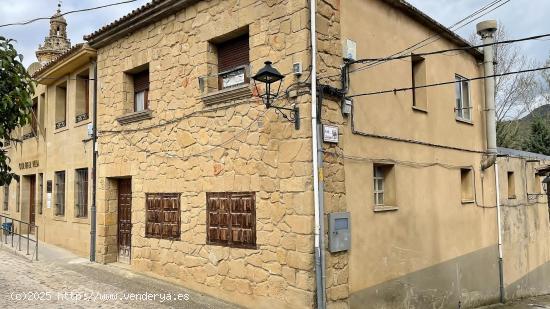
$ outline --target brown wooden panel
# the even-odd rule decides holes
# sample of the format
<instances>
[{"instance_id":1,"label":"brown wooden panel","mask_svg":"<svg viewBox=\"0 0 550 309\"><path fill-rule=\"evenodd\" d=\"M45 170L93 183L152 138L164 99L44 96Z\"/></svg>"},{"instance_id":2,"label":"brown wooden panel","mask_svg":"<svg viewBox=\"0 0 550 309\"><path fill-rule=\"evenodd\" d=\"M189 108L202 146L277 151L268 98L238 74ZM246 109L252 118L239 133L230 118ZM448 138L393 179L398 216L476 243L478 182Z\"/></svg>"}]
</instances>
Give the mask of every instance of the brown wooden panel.
<instances>
[{"instance_id":1,"label":"brown wooden panel","mask_svg":"<svg viewBox=\"0 0 550 309\"><path fill-rule=\"evenodd\" d=\"M146 193L146 237L163 239L180 240L181 222L180 194L176 193Z\"/></svg>"},{"instance_id":2,"label":"brown wooden panel","mask_svg":"<svg viewBox=\"0 0 550 309\"><path fill-rule=\"evenodd\" d=\"M230 70L236 67L249 64L249 39L248 34L235 38L217 45L218 59L218 72L222 72Z\"/></svg>"},{"instance_id":3,"label":"brown wooden panel","mask_svg":"<svg viewBox=\"0 0 550 309\"><path fill-rule=\"evenodd\" d=\"M119 261L130 263L131 254L131 232L132 228L131 215L131 204L132 200L131 181L130 179L120 179L118 183L118 245Z\"/></svg>"},{"instance_id":4,"label":"brown wooden panel","mask_svg":"<svg viewBox=\"0 0 550 309\"><path fill-rule=\"evenodd\" d=\"M235 247L252 248L256 248L256 229L255 206L255 192L208 192L207 197L207 242L210 244L216 244Z\"/></svg>"}]
</instances>

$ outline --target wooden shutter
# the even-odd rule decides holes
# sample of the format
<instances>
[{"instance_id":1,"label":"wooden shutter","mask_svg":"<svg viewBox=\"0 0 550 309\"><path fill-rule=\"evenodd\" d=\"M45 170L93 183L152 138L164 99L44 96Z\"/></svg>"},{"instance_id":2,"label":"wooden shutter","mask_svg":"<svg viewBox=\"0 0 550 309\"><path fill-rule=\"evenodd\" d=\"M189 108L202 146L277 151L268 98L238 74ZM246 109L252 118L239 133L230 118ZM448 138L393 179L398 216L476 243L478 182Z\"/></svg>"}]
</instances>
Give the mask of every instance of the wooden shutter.
<instances>
[{"instance_id":1,"label":"wooden shutter","mask_svg":"<svg viewBox=\"0 0 550 309\"><path fill-rule=\"evenodd\" d=\"M248 34L244 35L217 45L218 61L218 72L224 72L232 69L239 66L248 65L250 61L249 60L249 39Z\"/></svg>"},{"instance_id":2,"label":"wooden shutter","mask_svg":"<svg viewBox=\"0 0 550 309\"><path fill-rule=\"evenodd\" d=\"M217 192L215 193L207 193L207 242L210 244L217 244L234 247L252 248L256 248L256 229L255 206L255 192Z\"/></svg>"},{"instance_id":3,"label":"wooden shutter","mask_svg":"<svg viewBox=\"0 0 550 309\"><path fill-rule=\"evenodd\" d=\"M146 237L163 239L180 240L180 227L181 223L180 208L180 194L176 193L148 193L146 196Z\"/></svg>"}]
</instances>

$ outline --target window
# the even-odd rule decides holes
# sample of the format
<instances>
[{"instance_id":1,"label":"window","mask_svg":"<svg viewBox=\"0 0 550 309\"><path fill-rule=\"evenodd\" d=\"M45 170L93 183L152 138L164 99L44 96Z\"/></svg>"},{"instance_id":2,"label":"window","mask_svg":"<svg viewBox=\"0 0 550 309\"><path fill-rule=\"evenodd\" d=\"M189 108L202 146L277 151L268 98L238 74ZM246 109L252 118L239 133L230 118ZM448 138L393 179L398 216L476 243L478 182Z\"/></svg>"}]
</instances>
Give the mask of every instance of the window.
<instances>
[{"instance_id":1,"label":"window","mask_svg":"<svg viewBox=\"0 0 550 309\"><path fill-rule=\"evenodd\" d=\"M537 194L541 194L542 192L542 183L541 176L537 174L535 174L534 177L534 193Z\"/></svg>"},{"instance_id":2,"label":"window","mask_svg":"<svg viewBox=\"0 0 550 309\"><path fill-rule=\"evenodd\" d=\"M63 171L57 171L59 172L55 172L55 215L58 216L64 216L65 214L65 172Z\"/></svg>"},{"instance_id":3,"label":"window","mask_svg":"<svg viewBox=\"0 0 550 309\"><path fill-rule=\"evenodd\" d=\"M373 164L373 191L375 210L392 210L396 209L396 198L395 175L394 166L387 164Z\"/></svg>"},{"instance_id":4,"label":"window","mask_svg":"<svg viewBox=\"0 0 550 309\"><path fill-rule=\"evenodd\" d=\"M471 113L470 90L470 84L468 80L461 76L457 75L455 77L456 105L456 116L458 119L470 121L471 119Z\"/></svg>"},{"instance_id":5,"label":"window","mask_svg":"<svg viewBox=\"0 0 550 309\"><path fill-rule=\"evenodd\" d=\"M56 93L55 116L55 128L58 129L66 127L66 115L67 93L67 82L63 82L63 83L56 86Z\"/></svg>"},{"instance_id":6,"label":"window","mask_svg":"<svg viewBox=\"0 0 550 309\"><path fill-rule=\"evenodd\" d=\"M4 185L3 189L4 193L3 204L3 210L6 211L9 209L9 185Z\"/></svg>"},{"instance_id":7,"label":"window","mask_svg":"<svg viewBox=\"0 0 550 309\"><path fill-rule=\"evenodd\" d=\"M78 123L83 121L89 119L89 98L90 94L89 89L89 72L87 68L85 71L77 75L76 80L76 98L75 111L76 113L75 118L75 122Z\"/></svg>"},{"instance_id":8,"label":"window","mask_svg":"<svg viewBox=\"0 0 550 309\"><path fill-rule=\"evenodd\" d=\"M508 198L510 199L514 199L516 198L515 187L515 177L514 172L509 171L507 174L507 182Z\"/></svg>"},{"instance_id":9,"label":"window","mask_svg":"<svg viewBox=\"0 0 550 309\"><path fill-rule=\"evenodd\" d=\"M18 180L16 183L16 212L20 212L20 183Z\"/></svg>"},{"instance_id":10,"label":"window","mask_svg":"<svg viewBox=\"0 0 550 309\"><path fill-rule=\"evenodd\" d=\"M383 167L381 166L375 166L374 169L374 202L376 206L379 206L384 205L384 174Z\"/></svg>"},{"instance_id":11,"label":"window","mask_svg":"<svg viewBox=\"0 0 550 309\"><path fill-rule=\"evenodd\" d=\"M37 131L38 127L37 123L38 121L37 117L38 113L38 97L34 97L32 101L30 124L29 126L25 126L23 129L22 138L24 140L37 136Z\"/></svg>"},{"instance_id":12,"label":"window","mask_svg":"<svg viewBox=\"0 0 550 309\"><path fill-rule=\"evenodd\" d=\"M207 219L207 243L212 244L232 247L251 248L256 248L256 219L255 192L206 192Z\"/></svg>"},{"instance_id":13,"label":"window","mask_svg":"<svg viewBox=\"0 0 550 309\"><path fill-rule=\"evenodd\" d=\"M474 181L473 170L470 168L462 168L461 170L460 168L461 184L461 199L462 203L469 203L474 201Z\"/></svg>"},{"instance_id":14,"label":"window","mask_svg":"<svg viewBox=\"0 0 550 309\"><path fill-rule=\"evenodd\" d=\"M38 174L38 190L37 199L38 213L41 214L42 214L43 210L43 173L39 173L41 174Z\"/></svg>"},{"instance_id":15,"label":"window","mask_svg":"<svg viewBox=\"0 0 550 309\"><path fill-rule=\"evenodd\" d=\"M146 218L145 237L149 238L153 238L173 240L180 240L180 228L181 224L180 205L180 193L146 193Z\"/></svg>"},{"instance_id":16,"label":"window","mask_svg":"<svg viewBox=\"0 0 550 309\"><path fill-rule=\"evenodd\" d=\"M247 34L216 44L218 63L218 89L221 90L245 84L249 82L248 71L248 67L250 62L249 57L249 37L247 32Z\"/></svg>"},{"instance_id":17,"label":"window","mask_svg":"<svg viewBox=\"0 0 550 309\"><path fill-rule=\"evenodd\" d=\"M38 113L38 120L39 118L38 124L40 128L40 130L38 131L44 132L45 124L45 116L46 98L45 93L43 93L40 95Z\"/></svg>"},{"instance_id":18,"label":"window","mask_svg":"<svg viewBox=\"0 0 550 309\"><path fill-rule=\"evenodd\" d=\"M75 183L75 216L78 218L86 218L88 213L88 169L84 168L85 169L77 169L75 173L76 182Z\"/></svg>"},{"instance_id":19,"label":"window","mask_svg":"<svg viewBox=\"0 0 550 309\"><path fill-rule=\"evenodd\" d=\"M427 94L427 88L422 88L414 89L414 87L423 86L427 84L427 76L426 63L424 58L416 55L411 56L412 69L413 107L423 110L427 110L427 105L428 101Z\"/></svg>"},{"instance_id":20,"label":"window","mask_svg":"<svg viewBox=\"0 0 550 309\"><path fill-rule=\"evenodd\" d=\"M142 71L133 75L134 97L134 111L136 112L143 111L149 109L148 97L149 91L149 69Z\"/></svg>"}]
</instances>

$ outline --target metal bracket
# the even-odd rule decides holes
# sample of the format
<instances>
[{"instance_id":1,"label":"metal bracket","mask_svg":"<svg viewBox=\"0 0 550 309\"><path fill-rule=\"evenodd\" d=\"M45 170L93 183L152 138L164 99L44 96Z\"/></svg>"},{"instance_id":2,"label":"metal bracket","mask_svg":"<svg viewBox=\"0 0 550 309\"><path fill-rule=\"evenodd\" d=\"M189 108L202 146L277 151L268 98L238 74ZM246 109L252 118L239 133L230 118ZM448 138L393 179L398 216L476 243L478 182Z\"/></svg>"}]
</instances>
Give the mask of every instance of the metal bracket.
<instances>
[{"instance_id":1,"label":"metal bracket","mask_svg":"<svg viewBox=\"0 0 550 309\"><path fill-rule=\"evenodd\" d=\"M296 106L289 108L278 106L271 105L270 107L274 108L277 112L283 116L283 118L284 118L290 122L293 122L296 130L300 130L300 121L299 108ZM284 111L288 111L288 115L284 113Z\"/></svg>"}]
</instances>

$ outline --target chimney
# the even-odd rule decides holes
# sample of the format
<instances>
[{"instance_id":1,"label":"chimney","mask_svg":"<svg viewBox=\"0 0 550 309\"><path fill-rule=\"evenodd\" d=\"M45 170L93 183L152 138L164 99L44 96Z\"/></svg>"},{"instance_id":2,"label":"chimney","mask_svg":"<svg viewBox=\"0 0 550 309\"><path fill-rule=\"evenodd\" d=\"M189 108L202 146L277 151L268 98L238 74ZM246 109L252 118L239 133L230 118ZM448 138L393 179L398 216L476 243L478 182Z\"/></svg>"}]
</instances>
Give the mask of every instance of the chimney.
<instances>
[{"instance_id":1,"label":"chimney","mask_svg":"<svg viewBox=\"0 0 550 309\"><path fill-rule=\"evenodd\" d=\"M495 77L485 78L485 93L486 127L487 149L487 153L491 155L497 155L496 129L496 118L495 95ZM478 35L480 35L484 44L491 44L495 42L494 34L497 29L497 22L494 20L489 20L478 23L476 27ZM494 45L483 47L484 59L484 66L485 76L490 76L495 75L494 62Z\"/></svg>"}]
</instances>

